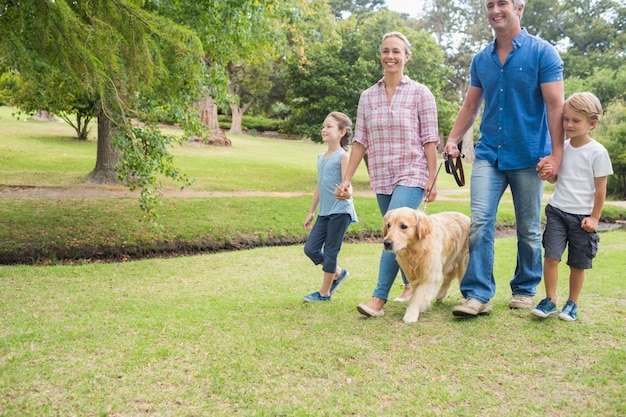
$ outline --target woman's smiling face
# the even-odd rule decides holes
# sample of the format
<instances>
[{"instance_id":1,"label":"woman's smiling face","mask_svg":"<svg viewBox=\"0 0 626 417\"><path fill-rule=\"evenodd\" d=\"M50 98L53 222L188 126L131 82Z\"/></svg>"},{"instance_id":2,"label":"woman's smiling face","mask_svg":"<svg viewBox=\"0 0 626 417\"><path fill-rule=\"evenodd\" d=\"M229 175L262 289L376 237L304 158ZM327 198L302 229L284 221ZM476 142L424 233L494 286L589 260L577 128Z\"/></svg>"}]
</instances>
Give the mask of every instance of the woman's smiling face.
<instances>
[{"instance_id":1,"label":"woman's smiling face","mask_svg":"<svg viewBox=\"0 0 626 417\"><path fill-rule=\"evenodd\" d=\"M381 47L381 62L385 73L403 73L404 66L409 57L406 52L406 46L403 40L394 36L390 36L383 41Z\"/></svg>"}]
</instances>

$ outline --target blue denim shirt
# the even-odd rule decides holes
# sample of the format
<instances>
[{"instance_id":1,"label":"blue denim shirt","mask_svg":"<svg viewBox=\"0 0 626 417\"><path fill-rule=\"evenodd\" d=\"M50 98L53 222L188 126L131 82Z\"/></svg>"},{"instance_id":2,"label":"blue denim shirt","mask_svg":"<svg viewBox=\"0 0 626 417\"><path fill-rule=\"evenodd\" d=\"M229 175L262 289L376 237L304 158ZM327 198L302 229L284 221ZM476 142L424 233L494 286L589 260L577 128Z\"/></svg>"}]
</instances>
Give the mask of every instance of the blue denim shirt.
<instances>
[{"instance_id":1,"label":"blue denim shirt","mask_svg":"<svg viewBox=\"0 0 626 417\"><path fill-rule=\"evenodd\" d=\"M511 170L527 168L537 164L539 159L551 153L551 143L547 121L547 112L539 84L563 80L563 62L553 46L539 38L529 34L524 27L521 32L513 41L514 50L508 55L504 65L500 63L495 47L495 40L474 56L471 66L471 86L482 89L482 96L485 104L483 116L480 126L481 136L475 149L475 156L488 161L501 170Z\"/></svg>"}]
</instances>

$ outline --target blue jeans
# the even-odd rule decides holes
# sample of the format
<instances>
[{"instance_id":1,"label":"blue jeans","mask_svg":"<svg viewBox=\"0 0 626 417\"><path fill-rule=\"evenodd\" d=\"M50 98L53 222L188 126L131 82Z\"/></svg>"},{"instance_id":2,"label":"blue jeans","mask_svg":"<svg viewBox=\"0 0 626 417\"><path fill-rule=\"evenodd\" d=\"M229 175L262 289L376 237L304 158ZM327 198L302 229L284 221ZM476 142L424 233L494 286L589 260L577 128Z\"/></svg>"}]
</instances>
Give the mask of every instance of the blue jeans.
<instances>
[{"instance_id":1,"label":"blue jeans","mask_svg":"<svg viewBox=\"0 0 626 417\"><path fill-rule=\"evenodd\" d=\"M335 274L337 266L337 260L343 241L346 232L352 220L350 214L343 213L324 216L318 216L308 237L305 243L304 249L304 253L312 260L315 265L323 264L322 271Z\"/></svg>"},{"instance_id":2,"label":"blue jeans","mask_svg":"<svg viewBox=\"0 0 626 417\"><path fill-rule=\"evenodd\" d=\"M495 294L496 286L493 272L494 260L494 244L497 209L502 196L508 185L511 190L515 212L517 235L517 263L510 285L513 295L534 296L542 277L542 239L540 219L544 186L544 182L538 178L535 167L516 170L501 170L483 159L476 159L472 167L470 195L471 225L469 236L469 245L470 257L468 267L460 285L461 292L465 298L474 298L486 304Z\"/></svg>"},{"instance_id":3,"label":"blue jeans","mask_svg":"<svg viewBox=\"0 0 626 417\"><path fill-rule=\"evenodd\" d=\"M390 210L402 207L418 208L424 197L424 189L417 187L410 187L398 185L394 189L391 195L381 194L377 194L377 200L380 212L384 216ZM374 291L373 296L381 299L387 301L389 293L397 274L400 269L394 253L383 251L380 259L378 281L376 289ZM409 282L402 271L403 280L406 286Z\"/></svg>"}]
</instances>

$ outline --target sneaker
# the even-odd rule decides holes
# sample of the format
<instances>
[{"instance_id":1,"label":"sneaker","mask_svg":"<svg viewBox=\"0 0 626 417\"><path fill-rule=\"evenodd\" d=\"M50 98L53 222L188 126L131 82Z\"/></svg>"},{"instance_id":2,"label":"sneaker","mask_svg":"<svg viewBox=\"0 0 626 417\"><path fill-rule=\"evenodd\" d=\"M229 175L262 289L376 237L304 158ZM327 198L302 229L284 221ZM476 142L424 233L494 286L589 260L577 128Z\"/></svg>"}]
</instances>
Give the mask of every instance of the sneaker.
<instances>
[{"instance_id":1,"label":"sneaker","mask_svg":"<svg viewBox=\"0 0 626 417\"><path fill-rule=\"evenodd\" d=\"M564 306L561 312L558 317L563 320L567 321L572 322L576 320L578 308L576 304L572 301L568 300Z\"/></svg>"},{"instance_id":2,"label":"sneaker","mask_svg":"<svg viewBox=\"0 0 626 417\"><path fill-rule=\"evenodd\" d=\"M337 279L333 281L333 282L330 289L330 295L334 294L337 290L338 288L349 274L348 270L342 269L342 271Z\"/></svg>"},{"instance_id":3,"label":"sneaker","mask_svg":"<svg viewBox=\"0 0 626 417\"><path fill-rule=\"evenodd\" d=\"M323 296L318 292L320 291L316 291L303 297L303 300L309 302L314 302L331 301L331 296Z\"/></svg>"},{"instance_id":4,"label":"sneaker","mask_svg":"<svg viewBox=\"0 0 626 417\"><path fill-rule=\"evenodd\" d=\"M532 314L539 317L544 318L552 317L557 315L557 307L555 303L549 298L544 298L531 312Z\"/></svg>"},{"instance_id":5,"label":"sneaker","mask_svg":"<svg viewBox=\"0 0 626 417\"><path fill-rule=\"evenodd\" d=\"M517 295L513 295L513 296L511 300L508 305L510 309L527 309L532 307L533 305L533 299L531 296Z\"/></svg>"},{"instance_id":6,"label":"sneaker","mask_svg":"<svg viewBox=\"0 0 626 417\"><path fill-rule=\"evenodd\" d=\"M463 299L459 305L453 307L452 310L453 315L459 317L473 317L479 315L489 315L492 311L492 305L489 303L483 303L476 299L468 298L467 299Z\"/></svg>"}]
</instances>

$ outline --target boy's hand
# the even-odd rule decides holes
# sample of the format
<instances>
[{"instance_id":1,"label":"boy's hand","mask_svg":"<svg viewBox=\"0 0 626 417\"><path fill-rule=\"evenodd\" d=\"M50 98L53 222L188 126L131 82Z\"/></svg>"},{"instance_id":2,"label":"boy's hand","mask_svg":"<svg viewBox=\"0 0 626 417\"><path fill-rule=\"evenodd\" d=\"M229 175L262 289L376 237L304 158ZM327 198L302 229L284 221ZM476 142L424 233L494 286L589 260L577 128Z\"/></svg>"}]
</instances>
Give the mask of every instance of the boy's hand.
<instances>
[{"instance_id":1,"label":"boy's hand","mask_svg":"<svg viewBox=\"0 0 626 417\"><path fill-rule=\"evenodd\" d=\"M585 231L589 232L593 232L597 230L599 219L598 219L591 217L587 217L582 220L581 225L581 226Z\"/></svg>"}]
</instances>

